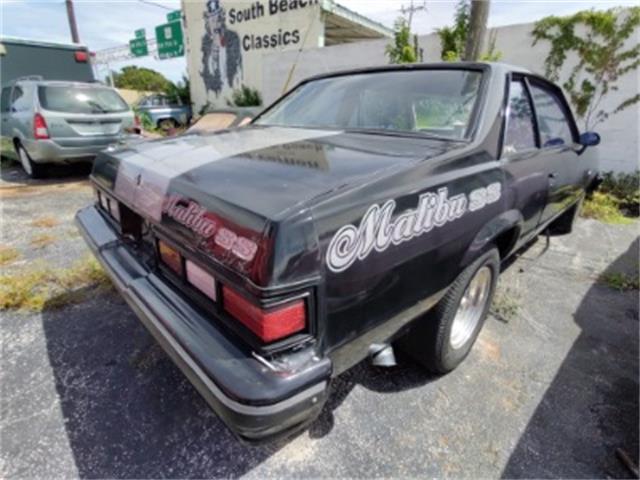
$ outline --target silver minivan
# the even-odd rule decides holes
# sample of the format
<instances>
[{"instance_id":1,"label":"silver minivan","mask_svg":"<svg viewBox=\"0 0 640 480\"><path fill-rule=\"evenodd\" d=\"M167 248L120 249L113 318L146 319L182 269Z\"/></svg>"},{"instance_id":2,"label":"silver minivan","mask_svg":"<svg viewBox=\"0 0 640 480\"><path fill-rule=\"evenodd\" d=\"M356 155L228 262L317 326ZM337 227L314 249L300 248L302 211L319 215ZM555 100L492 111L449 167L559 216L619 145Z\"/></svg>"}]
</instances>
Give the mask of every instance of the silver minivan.
<instances>
[{"instance_id":1,"label":"silver minivan","mask_svg":"<svg viewBox=\"0 0 640 480\"><path fill-rule=\"evenodd\" d=\"M17 80L2 88L0 98L0 126L2 138L2 155L18 160L28 175L35 178L42 176L45 163L69 163L93 160L99 151L131 134L136 133L139 129L136 118L131 109L115 89L99 84L62 81L52 81L29 77Z\"/></svg>"}]
</instances>

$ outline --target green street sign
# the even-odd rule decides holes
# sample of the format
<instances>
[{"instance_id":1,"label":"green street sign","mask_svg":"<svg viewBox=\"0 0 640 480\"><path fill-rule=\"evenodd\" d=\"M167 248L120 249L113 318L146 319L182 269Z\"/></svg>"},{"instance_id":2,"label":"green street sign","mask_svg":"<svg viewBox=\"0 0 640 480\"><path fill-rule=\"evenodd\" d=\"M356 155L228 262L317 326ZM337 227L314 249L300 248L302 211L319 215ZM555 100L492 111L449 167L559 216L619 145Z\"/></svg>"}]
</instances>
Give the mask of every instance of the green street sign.
<instances>
[{"instance_id":1,"label":"green street sign","mask_svg":"<svg viewBox=\"0 0 640 480\"><path fill-rule=\"evenodd\" d=\"M144 28L136 30L135 31L135 38L137 39L144 38L146 37L146 33Z\"/></svg>"},{"instance_id":2,"label":"green street sign","mask_svg":"<svg viewBox=\"0 0 640 480\"><path fill-rule=\"evenodd\" d=\"M180 21L181 19L181 11L179 10L175 10L177 11L173 11L167 14L167 21L169 22Z\"/></svg>"},{"instance_id":3,"label":"green street sign","mask_svg":"<svg viewBox=\"0 0 640 480\"><path fill-rule=\"evenodd\" d=\"M140 57L148 55L148 47L145 38L136 38L129 41L130 53L135 57Z\"/></svg>"},{"instance_id":4,"label":"green street sign","mask_svg":"<svg viewBox=\"0 0 640 480\"><path fill-rule=\"evenodd\" d=\"M158 52L158 58L163 59L184 56L184 43L181 22L176 21L164 24L155 27Z\"/></svg>"}]
</instances>

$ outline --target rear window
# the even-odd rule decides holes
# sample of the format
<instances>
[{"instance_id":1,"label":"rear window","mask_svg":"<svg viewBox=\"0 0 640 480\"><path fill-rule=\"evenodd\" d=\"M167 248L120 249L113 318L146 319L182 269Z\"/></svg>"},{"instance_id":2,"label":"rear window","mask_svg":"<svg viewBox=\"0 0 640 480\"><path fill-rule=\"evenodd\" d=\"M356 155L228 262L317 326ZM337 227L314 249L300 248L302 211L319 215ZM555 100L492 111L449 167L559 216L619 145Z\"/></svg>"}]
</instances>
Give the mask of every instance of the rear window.
<instances>
[{"instance_id":1,"label":"rear window","mask_svg":"<svg viewBox=\"0 0 640 480\"><path fill-rule=\"evenodd\" d=\"M60 112L93 114L100 113L111 113L127 111L129 108L125 101L113 89L92 87L87 88L68 86L40 86L38 89L39 100L42 107L47 110Z\"/></svg>"}]
</instances>

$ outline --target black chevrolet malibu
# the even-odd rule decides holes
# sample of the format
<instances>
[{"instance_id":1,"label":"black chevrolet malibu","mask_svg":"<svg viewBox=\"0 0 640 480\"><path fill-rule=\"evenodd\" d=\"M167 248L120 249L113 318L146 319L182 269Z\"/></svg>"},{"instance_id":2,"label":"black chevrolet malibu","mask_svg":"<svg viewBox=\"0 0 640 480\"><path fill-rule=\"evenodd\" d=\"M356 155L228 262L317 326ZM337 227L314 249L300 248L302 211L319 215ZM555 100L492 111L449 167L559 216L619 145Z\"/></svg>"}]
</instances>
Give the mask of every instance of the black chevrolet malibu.
<instances>
[{"instance_id":1,"label":"black chevrolet malibu","mask_svg":"<svg viewBox=\"0 0 640 480\"><path fill-rule=\"evenodd\" d=\"M132 309L226 424L244 441L259 441L291 434L307 426L322 410L332 378L369 356L379 363L393 362L393 348L402 348L428 369L442 374L453 369L467 356L485 320L502 262L544 229L568 234L582 199L597 182L592 146L600 142L597 133L579 133L561 89L535 74L502 64L450 63L384 67L322 75L302 82L245 127L208 134L196 132L170 139L142 143L105 152L96 160L91 178L96 190L96 202L76 214L81 232Z\"/></svg>"}]
</instances>

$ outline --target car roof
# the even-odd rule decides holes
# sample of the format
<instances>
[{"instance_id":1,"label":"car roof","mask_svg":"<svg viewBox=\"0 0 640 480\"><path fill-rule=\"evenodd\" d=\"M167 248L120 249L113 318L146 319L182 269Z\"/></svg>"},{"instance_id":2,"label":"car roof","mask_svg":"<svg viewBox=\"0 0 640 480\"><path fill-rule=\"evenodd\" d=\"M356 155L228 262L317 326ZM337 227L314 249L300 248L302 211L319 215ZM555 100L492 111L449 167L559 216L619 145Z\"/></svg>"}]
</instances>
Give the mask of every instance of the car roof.
<instances>
[{"instance_id":1,"label":"car roof","mask_svg":"<svg viewBox=\"0 0 640 480\"><path fill-rule=\"evenodd\" d=\"M436 69L467 69L490 70L497 74L513 72L531 74L532 72L522 67L505 63L497 62L459 62L440 62L422 63L402 64L382 65L352 69L342 70L321 74L309 77L299 83L305 83L308 81L339 76L358 74L397 71L425 70Z\"/></svg>"},{"instance_id":2,"label":"car roof","mask_svg":"<svg viewBox=\"0 0 640 480\"><path fill-rule=\"evenodd\" d=\"M9 86L13 85L17 83L29 83L36 84L44 86L62 86L66 87L73 86L80 87L113 88L98 82L84 82L64 80L49 80L31 77L20 77L22 78L17 78L2 86Z\"/></svg>"}]
</instances>

